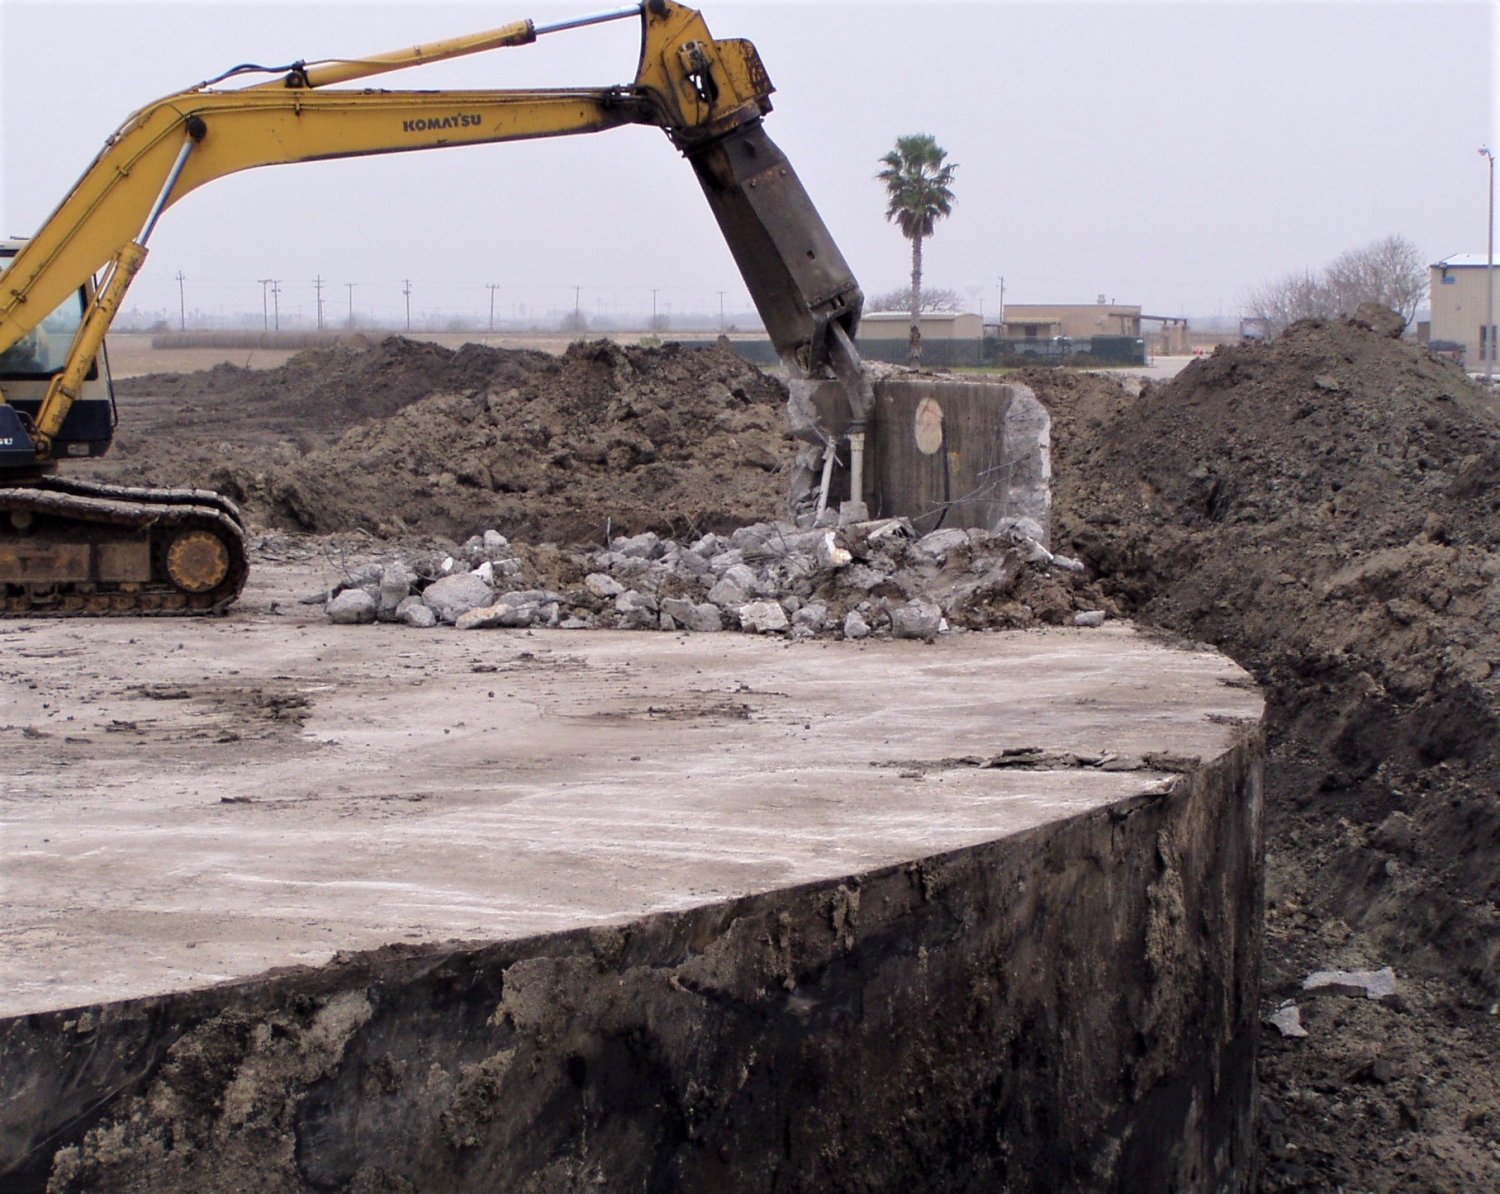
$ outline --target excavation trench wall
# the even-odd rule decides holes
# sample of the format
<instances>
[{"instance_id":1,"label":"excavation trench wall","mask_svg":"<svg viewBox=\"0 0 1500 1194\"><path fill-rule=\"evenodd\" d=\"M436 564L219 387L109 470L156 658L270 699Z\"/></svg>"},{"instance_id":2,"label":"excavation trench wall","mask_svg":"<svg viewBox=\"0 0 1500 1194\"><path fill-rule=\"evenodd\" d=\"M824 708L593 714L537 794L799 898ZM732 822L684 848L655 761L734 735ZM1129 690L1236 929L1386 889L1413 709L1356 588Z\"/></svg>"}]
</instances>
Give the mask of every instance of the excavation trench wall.
<instances>
[{"instance_id":1,"label":"excavation trench wall","mask_svg":"<svg viewBox=\"0 0 1500 1194\"><path fill-rule=\"evenodd\" d=\"M4 1190L51 1190L559 1191L593 1183L610 1190L1239 1191L1253 1188L1251 1125L1260 942L1262 744L1256 734L1152 796L1141 796L1000 840L898 866L621 924L483 946L391 948L195 992L0 1021Z\"/></svg>"}]
</instances>

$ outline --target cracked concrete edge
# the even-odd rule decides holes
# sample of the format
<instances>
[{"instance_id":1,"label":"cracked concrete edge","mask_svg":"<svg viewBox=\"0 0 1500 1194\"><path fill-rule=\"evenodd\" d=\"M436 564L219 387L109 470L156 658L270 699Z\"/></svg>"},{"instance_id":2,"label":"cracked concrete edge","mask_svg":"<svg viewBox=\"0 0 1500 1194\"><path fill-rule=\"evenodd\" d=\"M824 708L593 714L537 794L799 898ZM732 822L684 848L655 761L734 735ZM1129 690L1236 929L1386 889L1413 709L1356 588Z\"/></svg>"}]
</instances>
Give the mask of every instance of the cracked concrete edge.
<instances>
[{"instance_id":1,"label":"cracked concrete edge","mask_svg":"<svg viewBox=\"0 0 1500 1194\"><path fill-rule=\"evenodd\" d=\"M613 1186L719 1190L1007 1187L1011 1190L1252 1190L1252 1114L1261 933L1263 738L1251 732L1224 754L1152 793L1004 839L878 870L605 926L491 944L389 947L195 992L0 1020L0 1188L23 1192L145 1187L165 1191L266 1184L285 1190L562 1190L604 1174Z\"/></svg>"}]
</instances>

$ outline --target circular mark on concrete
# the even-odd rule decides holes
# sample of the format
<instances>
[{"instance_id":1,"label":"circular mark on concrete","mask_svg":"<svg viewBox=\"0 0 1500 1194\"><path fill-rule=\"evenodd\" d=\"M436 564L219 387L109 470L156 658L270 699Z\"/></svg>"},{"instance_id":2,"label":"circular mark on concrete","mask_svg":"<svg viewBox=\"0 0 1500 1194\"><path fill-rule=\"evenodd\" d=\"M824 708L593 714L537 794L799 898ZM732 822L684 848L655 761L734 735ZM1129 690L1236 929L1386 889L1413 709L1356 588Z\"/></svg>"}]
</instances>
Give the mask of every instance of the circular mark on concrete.
<instances>
[{"instance_id":1,"label":"circular mark on concrete","mask_svg":"<svg viewBox=\"0 0 1500 1194\"><path fill-rule=\"evenodd\" d=\"M933 397L923 397L916 410L914 418L914 431L917 448L924 454L931 455L939 451L943 442L943 412L939 403Z\"/></svg>"}]
</instances>

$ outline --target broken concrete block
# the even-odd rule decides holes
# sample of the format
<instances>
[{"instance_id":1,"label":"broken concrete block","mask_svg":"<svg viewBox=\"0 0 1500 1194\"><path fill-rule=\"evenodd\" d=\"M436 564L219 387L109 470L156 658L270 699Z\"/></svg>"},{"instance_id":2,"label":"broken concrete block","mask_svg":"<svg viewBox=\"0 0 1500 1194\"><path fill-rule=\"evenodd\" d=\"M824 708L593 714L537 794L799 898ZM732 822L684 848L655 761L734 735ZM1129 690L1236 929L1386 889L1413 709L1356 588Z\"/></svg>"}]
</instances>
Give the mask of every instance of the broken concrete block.
<instances>
[{"instance_id":1,"label":"broken concrete block","mask_svg":"<svg viewBox=\"0 0 1500 1194\"><path fill-rule=\"evenodd\" d=\"M1335 971L1319 971L1309 975L1303 980L1303 989L1323 994L1363 996L1371 1000L1379 1000L1396 992L1396 977L1392 968L1388 966L1379 970Z\"/></svg>"},{"instance_id":2,"label":"broken concrete block","mask_svg":"<svg viewBox=\"0 0 1500 1194\"><path fill-rule=\"evenodd\" d=\"M345 590L332 599L324 609L329 620L337 624L355 624L373 622L376 618L378 606L376 600L363 589L355 588Z\"/></svg>"},{"instance_id":3,"label":"broken concrete block","mask_svg":"<svg viewBox=\"0 0 1500 1194\"><path fill-rule=\"evenodd\" d=\"M861 639L868 636L870 632L870 628L868 624L858 611L850 611L843 622L843 634L846 639Z\"/></svg>"},{"instance_id":4,"label":"broken concrete block","mask_svg":"<svg viewBox=\"0 0 1500 1194\"><path fill-rule=\"evenodd\" d=\"M721 575L730 568L743 562L743 554L735 548L717 553L709 558L710 567L714 573Z\"/></svg>"},{"instance_id":5,"label":"broken concrete block","mask_svg":"<svg viewBox=\"0 0 1500 1194\"><path fill-rule=\"evenodd\" d=\"M765 601L748 603L739 608L739 616L742 630L747 633L768 633L784 631L788 626L788 620L785 612L778 602Z\"/></svg>"},{"instance_id":6,"label":"broken concrete block","mask_svg":"<svg viewBox=\"0 0 1500 1194\"><path fill-rule=\"evenodd\" d=\"M541 605L552 603L561 603L566 600L563 595L550 590L532 589L511 591L504 593L504 600L511 605L517 605L523 603L531 603Z\"/></svg>"},{"instance_id":7,"label":"broken concrete block","mask_svg":"<svg viewBox=\"0 0 1500 1194\"><path fill-rule=\"evenodd\" d=\"M730 583L737 587L746 594L756 594L759 589L759 583L755 571L744 564L736 564L727 569L722 575L721 579Z\"/></svg>"},{"instance_id":8,"label":"broken concrete block","mask_svg":"<svg viewBox=\"0 0 1500 1194\"><path fill-rule=\"evenodd\" d=\"M540 604L534 601L514 603L508 598L502 607L504 612L500 614L499 625L505 627L527 627L538 621L541 609Z\"/></svg>"},{"instance_id":9,"label":"broken concrete block","mask_svg":"<svg viewBox=\"0 0 1500 1194\"><path fill-rule=\"evenodd\" d=\"M407 621L407 616L413 608L427 608L423 603L420 595L413 594L401 601L394 610L394 619L398 621Z\"/></svg>"},{"instance_id":10,"label":"broken concrete block","mask_svg":"<svg viewBox=\"0 0 1500 1194\"><path fill-rule=\"evenodd\" d=\"M596 596L607 599L616 597L625 591L625 586L608 574L596 572L586 576L584 583L586 588Z\"/></svg>"},{"instance_id":11,"label":"broken concrete block","mask_svg":"<svg viewBox=\"0 0 1500 1194\"><path fill-rule=\"evenodd\" d=\"M933 640L943 619L941 608L929 601L913 600L891 610L892 631L896 638Z\"/></svg>"},{"instance_id":12,"label":"broken concrete block","mask_svg":"<svg viewBox=\"0 0 1500 1194\"><path fill-rule=\"evenodd\" d=\"M422 603L422 598L418 597L415 604L410 604L406 609L396 615L396 619L423 630L438 624L438 615Z\"/></svg>"},{"instance_id":13,"label":"broken concrete block","mask_svg":"<svg viewBox=\"0 0 1500 1194\"><path fill-rule=\"evenodd\" d=\"M471 609L490 605L494 599L493 591L474 573L462 573L443 577L429 585L422 595L423 602L433 611L439 621L452 625L459 615Z\"/></svg>"},{"instance_id":14,"label":"broken concrete block","mask_svg":"<svg viewBox=\"0 0 1500 1194\"><path fill-rule=\"evenodd\" d=\"M853 557L849 551L838 545L834 532L826 531L817 538L815 549L818 566L824 569L836 569L845 567L852 563Z\"/></svg>"},{"instance_id":15,"label":"broken concrete block","mask_svg":"<svg viewBox=\"0 0 1500 1194\"><path fill-rule=\"evenodd\" d=\"M933 531L917 540L913 547L920 553L940 564L952 550L969 545L969 537L965 530L948 528Z\"/></svg>"},{"instance_id":16,"label":"broken concrete block","mask_svg":"<svg viewBox=\"0 0 1500 1194\"><path fill-rule=\"evenodd\" d=\"M690 576L705 576L711 573L710 565L706 559L692 551L681 551L672 560L673 569Z\"/></svg>"},{"instance_id":17,"label":"broken concrete block","mask_svg":"<svg viewBox=\"0 0 1500 1194\"><path fill-rule=\"evenodd\" d=\"M653 559L660 555L662 550L661 541L657 535L648 531L636 536L615 539L611 544L611 550L616 554L630 558Z\"/></svg>"},{"instance_id":18,"label":"broken concrete block","mask_svg":"<svg viewBox=\"0 0 1500 1194\"><path fill-rule=\"evenodd\" d=\"M502 602L491 606L475 608L466 611L457 617L454 624L456 629L463 630L488 629L503 625L502 617L512 612L512 607Z\"/></svg>"},{"instance_id":19,"label":"broken concrete block","mask_svg":"<svg viewBox=\"0 0 1500 1194\"><path fill-rule=\"evenodd\" d=\"M686 626L694 606L694 602L681 598L664 598L660 603L661 612L670 617L679 624Z\"/></svg>"},{"instance_id":20,"label":"broken concrete block","mask_svg":"<svg viewBox=\"0 0 1500 1194\"><path fill-rule=\"evenodd\" d=\"M737 528L730 536L730 546L734 549L742 551L749 550L753 551L762 547L770 536L774 533L774 529L766 524L755 524Z\"/></svg>"},{"instance_id":21,"label":"broken concrete block","mask_svg":"<svg viewBox=\"0 0 1500 1194\"><path fill-rule=\"evenodd\" d=\"M889 575L865 564L855 564L842 574L843 583L860 592L867 592L883 583Z\"/></svg>"},{"instance_id":22,"label":"broken concrete block","mask_svg":"<svg viewBox=\"0 0 1500 1194\"><path fill-rule=\"evenodd\" d=\"M697 633L708 633L719 632L724 629L722 612L715 604L705 602L692 606L685 616L679 619L687 630Z\"/></svg>"},{"instance_id":23,"label":"broken concrete block","mask_svg":"<svg viewBox=\"0 0 1500 1194\"><path fill-rule=\"evenodd\" d=\"M707 593L708 601L721 608L737 608L747 602L749 594L738 586L726 579L720 579Z\"/></svg>"},{"instance_id":24,"label":"broken concrete block","mask_svg":"<svg viewBox=\"0 0 1500 1194\"><path fill-rule=\"evenodd\" d=\"M616 611L622 614L628 614L640 611L648 612L654 615L658 612L658 604L655 598L648 594L642 593L632 589L622 592L616 596L614 603Z\"/></svg>"},{"instance_id":25,"label":"broken concrete block","mask_svg":"<svg viewBox=\"0 0 1500 1194\"><path fill-rule=\"evenodd\" d=\"M1304 1037L1308 1036L1307 1030L1301 1024L1299 1007L1294 1003L1286 1003L1268 1018L1268 1022L1276 1028L1283 1037Z\"/></svg>"},{"instance_id":26,"label":"broken concrete block","mask_svg":"<svg viewBox=\"0 0 1500 1194\"><path fill-rule=\"evenodd\" d=\"M1105 620L1105 613L1101 609L1091 611L1081 611L1074 614L1073 624L1077 627L1097 627L1102 626Z\"/></svg>"},{"instance_id":27,"label":"broken concrete block","mask_svg":"<svg viewBox=\"0 0 1500 1194\"><path fill-rule=\"evenodd\" d=\"M488 585L494 586L495 578L494 566L490 561L486 560L475 569L473 574L477 576Z\"/></svg>"},{"instance_id":28,"label":"broken concrete block","mask_svg":"<svg viewBox=\"0 0 1500 1194\"><path fill-rule=\"evenodd\" d=\"M383 617L393 618L397 608L409 595L413 578L403 563L397 561L386 566L381 572L379 582L378 614Z\"/></svg>"},{"instance_id":29,"label":"broken concrete block","mask_svg":"<svg viewBox=\"0 0 1500 1194\"><path fill-rule=\"evenodd\" d=\"M814 602L799 608L792 616L792 626L807 628L813 631L821 630L825 625L827 618L827 606L820 602Z\"/></svg>"},{"instance_id":30,"label":"broken concrete block","mask_svg":"<svg viewBox=\"0 0 1500 1194\"><path fill-rule=\"evenodd\" d=\"M508 539L495 530L489 529L483 533L483 544L486 549L493 552L506 549L508 545Z\"/></svg>"}]
</instances>

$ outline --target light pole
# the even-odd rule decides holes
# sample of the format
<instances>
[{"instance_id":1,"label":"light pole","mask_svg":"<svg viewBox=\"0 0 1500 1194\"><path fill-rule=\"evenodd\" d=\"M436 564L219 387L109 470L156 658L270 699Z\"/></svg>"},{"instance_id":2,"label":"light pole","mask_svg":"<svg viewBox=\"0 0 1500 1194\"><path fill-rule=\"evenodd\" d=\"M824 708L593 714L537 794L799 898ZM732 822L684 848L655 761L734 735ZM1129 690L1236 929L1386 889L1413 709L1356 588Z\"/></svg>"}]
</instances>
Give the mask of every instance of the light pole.
<instances>
[{"instance_id":1,"label":"light pole","mask_svg":"<svg viewBox=\"0 0 1500 1194\"><path fill-rule=\"evenodd\" d=\"M1487 267L1486 271L1487 301L1486 329L1481 341L1486 365L1485 378L1487 387L1492 383L1494 359L1496 351L1494 313L1494 216L1495 194L1495 156L1487 145L1479 149L1479 153L1487 158L1489 174L1489 193L1487 235Z\"/></svg>"}]
</instances>

